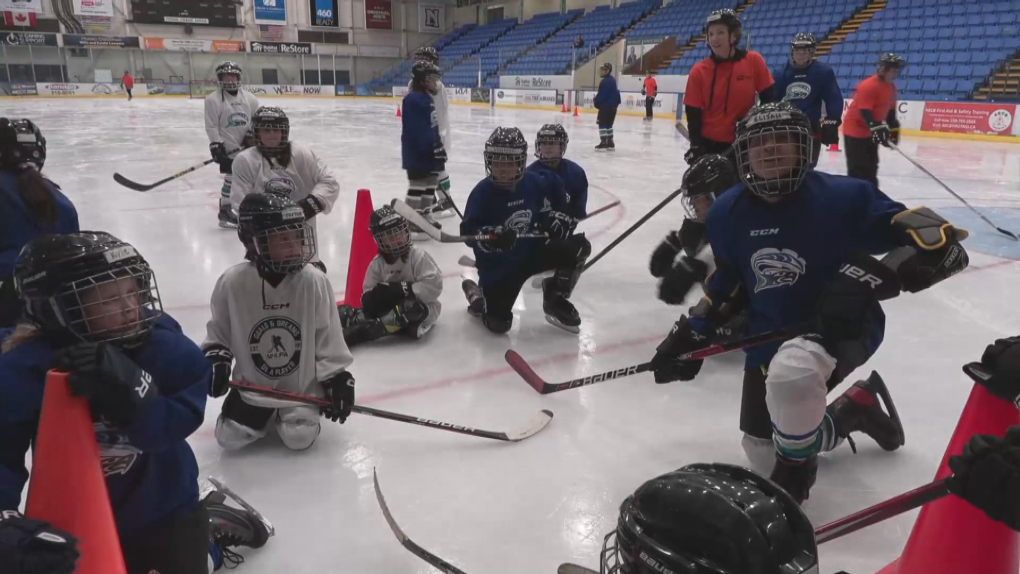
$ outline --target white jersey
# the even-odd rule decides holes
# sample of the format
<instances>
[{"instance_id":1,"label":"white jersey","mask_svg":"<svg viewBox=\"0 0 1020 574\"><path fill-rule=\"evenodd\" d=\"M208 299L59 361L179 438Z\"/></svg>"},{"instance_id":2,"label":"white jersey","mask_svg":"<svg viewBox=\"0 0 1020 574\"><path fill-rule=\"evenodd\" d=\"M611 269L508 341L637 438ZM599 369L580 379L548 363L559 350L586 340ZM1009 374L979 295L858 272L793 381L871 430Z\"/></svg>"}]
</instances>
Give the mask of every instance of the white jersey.
<instances>
[{"instance_id":1,"label":"white jersey","mask_svg":"<svg viewBox=\"0 0 1020 574\"><path fill-rule=\"evenodd\" d=\"M280 390L322 398L325 394L321 383L351 365L353 358L344 340L332 287L326 275L313 266L307 265L298 273L287 275L276 288L262 280L253 262L244 262L228 268L215 284L211 301L212 316L207 325L207 335L202 346L221 345L229 348L235 359L232 379ZM295 404L242 391L245 402L251 405L278 408Z\"/></svg>"},{"instance_id":2,"label":"white jersey","mask_svg":"<svg viewBox=\"0 0 1020 574\"><path fill-rule=\"evenodd\" d=\"M412 284L412 290L416 298L428 307L429 315L422 325L431 325L438 319L441 309L439 300L443 287L442 272L432 257L424 250L412 245L406 257L398 258L395 263L389 264L379 254L372 260L367 270L363 285L363 292L367 292L379 283L394 283L407 282Z\"/></svg>"},{"instance_id":3,"label":"white jersey","mask_svg":"<svg viewBox=\"0 0 1020 574\"><path fill-rule=\"evenodd\" d=\"M222 88L205 97L205 128L210 143L222 142L228 151L240 149L244 138L250 127L252 117L259 106L257 99L249 92L239 89L236 96L232 96Z\"/></svg>"},{"instance_id":4,"label":"white jersey","mask_svg":"<svg viewBox=\"0 0 1020 574\"><path fill-rule=\"evenodd\" d=\"M257 148L246 149L236 157L233 163L233 182L231 190L231 203L235 211L239 210L240 203L246 195L253 193L264 193L267 182L281 183L294 190L289 199L296 202L313 194L323 207L323 211L309 222L313 230L317 229L316 222L319 216L330 213L339 195L340 187L330 168L309 148L295 142L291 142L291 159L289 165L285 168L278 164L276 160L264 157ZM316 246L321 246L316 233Z\"/></svg>"},{"instance_id":5,"label":"white jersey","mask_svg":"<svg viewBox=\"0 0 1020 574\"><path fill-rule=\"evenodd\" d=\"M437 89L437 94L429 94L434 104L440 138L444 148L449 152L452 141L451 136L452 136L449 117L449 102L445 87L441 80L436 81ZM407 86L411 89L411 81Z\"/></svg>"}]
</instances>

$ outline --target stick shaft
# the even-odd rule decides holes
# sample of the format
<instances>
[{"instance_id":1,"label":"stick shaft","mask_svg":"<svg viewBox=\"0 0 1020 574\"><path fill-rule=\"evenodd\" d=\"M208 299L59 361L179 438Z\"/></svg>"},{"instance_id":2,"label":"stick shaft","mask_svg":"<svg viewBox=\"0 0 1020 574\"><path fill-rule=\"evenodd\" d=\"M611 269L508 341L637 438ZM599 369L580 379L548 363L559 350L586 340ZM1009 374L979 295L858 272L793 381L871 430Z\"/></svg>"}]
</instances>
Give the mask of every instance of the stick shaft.
<instances>
[{"instance_id":1,"label":"stick shaft","mask_svg":"<svg viewBox=\"0 0 1020 574\"><path fill-rule=\"evenodd\" d=\"M611 250L620 243L674 199L682 193L682 189L677 189L629 228L599 253L589 260L587 262L581 271L586 271L596 262L607 254Z\"/></svg>"},{"instance_id":2,"label":"stick shaft","mask_svg":"<svg viewBox=\"0 0 1020 574\"><path fill-rule=\"evenodd\" d=\"M944 478L895 497L843 518L821 526L815 529L816 542L820 544L836 539L866 527L896 516L948 495L949 491L946 478Z\"/></svg>"}]
</instances>

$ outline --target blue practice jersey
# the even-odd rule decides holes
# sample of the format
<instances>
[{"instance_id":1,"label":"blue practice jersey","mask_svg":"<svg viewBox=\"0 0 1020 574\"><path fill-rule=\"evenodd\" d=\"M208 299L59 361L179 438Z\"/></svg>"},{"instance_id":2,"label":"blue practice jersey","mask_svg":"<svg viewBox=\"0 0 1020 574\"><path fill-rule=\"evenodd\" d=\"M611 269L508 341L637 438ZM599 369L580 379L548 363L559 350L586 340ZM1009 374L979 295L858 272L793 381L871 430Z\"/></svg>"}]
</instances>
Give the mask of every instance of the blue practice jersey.
<instances>
[{"instance_id":1,"label":"blue practice jersey","mask_svg":"<svg viewBox=\"0 0 1020 574\"><path fill-rule=\"evenodd\" d=\"M14 264L22 248L31 240L44 234L65 234L79 232L78 214L70 201L55 184L46 180L51 193L55 201L57 217L54 225L38 225L31 216L19 190L19 177L15 172L8 170L0 170L0 281L13 275Z\"/></svg>"},{"instance_id":2,"label":"blue practice jersey","mask_svg":"<svg viewBox=\"0 0 1020 574\"><path fill-rule=\"evenodd\" d=\"M527 169L541 175L554 175L560 178L565 189L569 206L569 214L577 218L584 218L587 214L586 208L588 192L588 183L584 169L576 163L566 159L561 159L557 167L553 168L540 161L533 162Z\"/></svg>"},{"instance_id":3,"label":"blue practice jersey","mask_svg":"<svg viewBox=\"0 0 1020 574\"><path fill-rule=\"evenodd\" d=\"M804 112L813 125L820 121L823 101L825 105L826 117L833 119L842 118L844 101L835 75L831 67L822 62L814 61L804 68L798 68L788 62L784 68L773 73L775 83L773 89L774 97L778 100L784 99L791 102Z\"/></svg>"},{"instance_id":4,"label":"blue practice jersey","mask_svg":"<svg viewBox=\"0 0 1020 574\"><path fill-rule=\"evenodd\" d=\"M535 232L546 223L547 214L551 209L566 212L568 208L566 196L561 179L544 177L525 169L523 177L512 190L500 187L487 178L478 183L469 195L460 229L462 235L476 235L481 227L500 226L522 233ZM474 250L480 285L483 289L498 282L508 274L516 270L543 244L544 240L520 239L512 250L502 252L484 253L472 242L468 243Z\"/></svg>"},{"instance_id":5,"label":"blue practice jersey","mask_svg":"<svg viewBox=\"0 0 1020 574\"><path fill-rule=\"evenodd\" d=\"M892 217L907 208L888 197L869 182L848 177L809 171L798 190L778 204L767 204L754 196L741 184L727 191L714 202L707 217L707 236L718 264L717 270L709 279L706 294L729 294L742 288L749 302L748 336L796 325L813 318L822 291L836 276L839 268L855 253L882 254L903 243L891 224ZM769 363L781 343L774 343L748 348L746 368L753 368ZM881 342L884 331L884 314L869 318L868 350L873 353ZM696 329L704 331L705 326L700 319L691 321Z\"/></svg>"},{"instance_id":6,"label":"blue practice jersey","mask_svg":"<svg viewBox=\"0 0 1020 574\"><path fill-rule=\"evenodd\" d=\"M593 104L596 109L614 109L619 107L621 103L621 96L615 79L611 74L601 79L596 95L593 100Z\"/></svg>"},{"instance_id":7,"label":"blue practice jersey","mask_svg":"<svg viewBox=\"0 0 1020 574\"><path fill-rule=\"evenodd\" d=\"M403 98L402 109L402 123L401 144L402 168L409 171L420 172L439 172L445 166L434 158L434 150L440 143L438 119L432 98L423 92L411 91Z\"/></svg>"},{"instance_id":8,"label":"blue practice jersey","mask_svg":"<svg viewBox=\"0 0 1020 574\"><path fill-rule=\"evenodd\" d=\"M183 334L178 323L165 313L157 321L149 337L141 347L125 353L150 375L159 392L148 410L129 427L119 428L99 422L94 423L102 466L119 535L122 541L143 529L196 509L199 503L198 468L194 454L185 440L203 421L211 367L201 350ZM36 338L0 356L0 510L17 509L23 487L29 474L24 466L25 455L36 434L43 397L47 370L52 366L55 350L45 340ZM0 341L5 340L12 331L0 331Z\"/></svg>"}]
</instances>

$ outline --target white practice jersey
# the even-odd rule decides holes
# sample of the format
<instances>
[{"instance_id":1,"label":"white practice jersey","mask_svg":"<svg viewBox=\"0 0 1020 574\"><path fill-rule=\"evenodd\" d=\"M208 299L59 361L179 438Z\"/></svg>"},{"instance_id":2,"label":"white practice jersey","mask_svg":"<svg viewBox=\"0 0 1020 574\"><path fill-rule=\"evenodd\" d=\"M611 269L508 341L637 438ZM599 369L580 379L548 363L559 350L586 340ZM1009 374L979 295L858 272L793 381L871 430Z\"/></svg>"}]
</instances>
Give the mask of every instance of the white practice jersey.
<instances>
[{"instance_id":1,"label":"white practice jersey","mask_svg":"<svg viewBox=\"0 0 1020 574\"><path fill-rule=\"evenodd\" d=\"M248 148L236 157L233 163L233 181L231 191L231 204L236 212L245 196L252 193L264 193L267 182L281 179L285 185L294 190L289 199L296 202L313 194L323 207L323 211L310 221L311 228L316 229L317 218L330 212L339 195L340 187L330 168L309 148L295 142L291 142L291 161L285 169L274 159L265 158L257 148ZM316 232L316 246L321 246Z\"/></svg>"},{"instance_id":2,"label":"white practice jersey","mask_svg":"<svg viewBox=\"0 0 1020 574\"><path fill-rule=\"evenodd\" d=\"M326 275L313 266L307 265L298 273L287 275L275 289L260 277L254 263L244 262L228 268L216 283L211 300L212 317L207 324L207 336L202 346L222 345L229 348L235 359L232 379L267 387L322 398L325 394L321 383L351 365L353 358L345 342L332 287ZM295 404L242 391L245 402L251 405L278 408Z\"/></svg>"},{"instance_id":3,"label":"white practice jersey","mask_svg":"<svg viewBox=\"0 0 1020 574\"><path fill-rule=\"evenodd\" d=\"M363 285L363 292L367 292L379 283L394 283L407 282L412 284L412 290L416 298L427 306L430 314L423 324L433 324L438 319L441 309L439 300L443 287L442 272L432 257L424 250L413 244L406 257L402 257L392 264L387 263L379 254L371 262L367 270Z\"/></svg>"},{"instance_id":4,"label":"white practice jersey","mask_svg":"<svg viewBox=\"0 0 1020 574\"><path fill-rule=\"evenodd\" d=\"M205 97L205 128L210 143L222 142L228 151L240 149L244 138L250 127L252 117L259 106L258 100L249 92L239 89L236 96L232 96L222 88Z\"/></svg>"},{"instance_id":5,"label":"white practice jersey","mask_svg":"<svg viewBox=\"0 0 1020 574\"><path fill-rule=\"evenodd\" d=\"M449 117L449 102L445 87L440 79L437 83L437 94L430 94L435 108L441 142L446 150L449 152L452 141L451 136L452 136ZM410 81L407 87L411 87Z\"/></svg>"}]
</instances>

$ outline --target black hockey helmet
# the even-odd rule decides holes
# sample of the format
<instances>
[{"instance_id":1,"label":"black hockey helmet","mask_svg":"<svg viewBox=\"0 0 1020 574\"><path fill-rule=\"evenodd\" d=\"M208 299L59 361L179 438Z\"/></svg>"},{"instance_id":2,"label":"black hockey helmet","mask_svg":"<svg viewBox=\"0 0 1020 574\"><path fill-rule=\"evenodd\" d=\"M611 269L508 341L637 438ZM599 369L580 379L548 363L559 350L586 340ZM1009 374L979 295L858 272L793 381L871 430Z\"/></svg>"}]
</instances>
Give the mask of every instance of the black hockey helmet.
<instances>
[{"instance_id":1,"label":"black hockey helmet","mask_svg":"<svg viewBox=\"0 0 1020 574\"><path fill-rule=\"evenodd\" d=\"M601 75L604 77L612 74L613 67L610 62L604 62L600 68Z\"/></svg>"},{"instance_id":2,"label":"black hockey helmet","mask_svg":"<svg viewBox=\"0 0 1020 574\"><path fill-rule=\"evenodd\" d=\"M496 184L503 187L511 187L522 179L524 174L527 158L528 145L520 129L514 127L508 128L498 127L492 132L485 145L483 156L487 175ZM512 164L512 168L504 167L508 163ZM499 166L493 165L497 163L502 164Z\"/></svg>"},{"instance_id":3,"label":"black hockey helmet","mask_svg":"<svg viewBox=\"0 0 1020 574\"><path fill-rule=\"evenodd\" d=\"M30 119L10 119L0 117L0 168L19 170L29 165L33 165L37 171L41 171L46 160L46 141L38 127Z\"/></svg>"},{"instance_id":4,"label":"black hockey helmet","mask_svg":"<svg viewBox=\"0 0 1020 574\"><path fill-rule=\"evenodd\" d=\"M247 249L246 257L256 262L260 270L276 273L295 273L301 270L316 254L315 234L308 224L303 209L288 197L274 193L253 193L245 196L238 209L238 237Z\"/></svg>"},{"instance_id":5,"label":"black hockey helmet","mask_svg":"<svg viewBox=\"0 0 1020 574\"><path fill-rule=\"evenodd\" d=\"M407 220L388 205L375 210L370 216L369 229L381 253L394 256L402 256L410 251L411 245L409 227Z\"/></svg>"},{"instance_id":6,"label":"black hockey helmet","mask_svg":"<svg viewBox=\"0 0 1020 574\"><path fill-rule=\"evenodd\" d=\"M800 32L802 33L797 33L791 41L791 51L790 55L791 63L794 63L793 56L796 49L807 49L811 50L811 58L814 59L814 52L817 47L817 41L814 35L810 33Z\"/></svg>"},{"instance_id":7,"label":"black hockey helmet","mask_svg":"<svg viewBox=\"0 0 1020 574\"><path fill-rule=\"evenodd\" d=\"M438 66L439 62L439 55L436 49L431 46L424 46L418 48L414 53L415 60L424 60Z\"/></svg>"},{"instance_id":8,"label":"black hockey helmet","mask_svg":"<svg viewBox=\"0 0 1020 574\"><path fill-rule=\"evenodd\" d=\"M703 29L703 33L707 34L709 28L712 24L721 23L727 26L729 33L737 35L733 45L739 42L742 32L742 25L735 11L731 9L722 9L711 12L707 18Z\"/></svg>"},{"instance_id":9,"label":"black hockey helmet","mask_svg":"<svg viewBox=\"0 0 1020 574\"><path fill-rule=\"evenodd\" d=\"M560 124L545 124L540 129L536 137L535 150L535 157L544 163L553 167L557 166L560 160L564 157L569 139L568 135L564 127ZM559 149L558 153L548 153L543 150L543 146L547 146L550 144L559 145Z\"/></svg>"},{"instance_id":10,"label":"black hockey helmet","mask_svg":"<svg viewBox=\"0 0 1020 574\"><path fill-rule=\"evenodd\" d=\"M725 464L693 464L648 481L622 503L617 529L606 536L602 550L600 573L605 574L661 574L665 572L692 574L817 574L818 554L811 523L794 499L776 484L747 469Z\"/></svg>"},{"instance_id":11,"label":"black hockey helmet","mask_svg":"<svg viewBox=\"0 0 1020 574\"><path fill-rule=\"evenodd\" d=\"M435 90L429 87L427 82L431 77L438 81L442 78L442 73L439 67L435 64L429 61L423 60L418 60L412 67L412 83L416 86L420 87L420 89L427 90L431 93L436 94L438 87Z\"/></svg>"},{"instance_id":12,"label":"black hockey helmet","mask_svg":"<svg viewBox=\"0 0 1020 574\"><path fill-rule=\"evenodd\" d=\"M708 210L717 197L740 181L732 162L718 154L706 154L697 159L687 170L683 175L681 187L682 191L681 200L688 218L704 223Z\"/></svg>"},{"instance_id":13,"label":"black hockey helmet","mask_svg":"<svg viewBox=\"0 0 1020 574\"><path fill-rule=\"evenodd\" d=\"M142 343L162 313L162 308L155 277L149 265L134 247L105 232L84 231L79 233L60 235L45 235L34 239L24 246L15 262L14 277L15 287L29 320L60 345L78 342L109 342L128 347Z\"/></svg>"},{"instance_id":14,"label":"black hockey helmet","mask_svg":"<svg viewBox=\"0 0 1020 574\"><path fill-rule=\"evenodd\" d=\"M906 64L904 58L894 53L885 53L877 60L877 66L881 69L892 69L901 70Z\"/></svg>"},{"instance_id":15,"label":"black hockey helmet","mask_svg":"<svg viewBox=\"0 0 1020 574\"><path fill-rule=\"evenodd\" d=\"M813 155L812 131L810 122L805 114L790 102L783 101L755 106L737 125L734 145L738 173L754 194L763 197L777 197L789 194L797 189L810 167Z\"/></svg>"},{"instance_id":16,"label":"black hockey helmet","mask_svg":"<svg viewBox=\"0 0 1020 574\"><path fill-rule=\"evenodd\" d=\"M285 151L289 145L289 132L290 128L289 119L285 112L280 107L260 106L252 116L251 131L255 138L257 147L262 154L268 156L275 156ZM280 142L275 145L268 145L263 142L259 132L264 129L281 130L282 136Z\"/></svg>"},{"instance_id":17,"label":"black hockey helmet","mask_svg":"<svg viewBox=\"0 0 1020 574\"><path fill-rule=\"evenodd\" d=\"M240 87L242 76L242 68L236 62L230 61L225 61L216 66L216 75L221 87L228 91L236 91ZM225 80L224 76L236 75L237 80Z\"/></svg>"}]
</instances>

